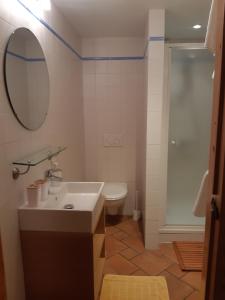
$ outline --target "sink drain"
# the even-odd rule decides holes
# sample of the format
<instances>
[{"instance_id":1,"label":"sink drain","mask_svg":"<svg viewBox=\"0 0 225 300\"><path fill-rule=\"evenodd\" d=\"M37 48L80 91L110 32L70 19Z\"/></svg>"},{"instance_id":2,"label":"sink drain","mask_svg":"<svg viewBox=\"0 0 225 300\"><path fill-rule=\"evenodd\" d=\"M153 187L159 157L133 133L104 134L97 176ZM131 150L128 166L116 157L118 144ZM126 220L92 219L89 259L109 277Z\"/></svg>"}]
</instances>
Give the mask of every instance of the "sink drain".
<instances>
[{"instance_id":1,"label":"sink drain","mask_svg":"<svg viewBox=\"0 0 225 300\"><path fill-rule=\"evenodd\" d=\"M65 206L64 204L64 209L73 209L74 207L74 205L72 204L66 204Z\"/></svg>"}]
</instances>

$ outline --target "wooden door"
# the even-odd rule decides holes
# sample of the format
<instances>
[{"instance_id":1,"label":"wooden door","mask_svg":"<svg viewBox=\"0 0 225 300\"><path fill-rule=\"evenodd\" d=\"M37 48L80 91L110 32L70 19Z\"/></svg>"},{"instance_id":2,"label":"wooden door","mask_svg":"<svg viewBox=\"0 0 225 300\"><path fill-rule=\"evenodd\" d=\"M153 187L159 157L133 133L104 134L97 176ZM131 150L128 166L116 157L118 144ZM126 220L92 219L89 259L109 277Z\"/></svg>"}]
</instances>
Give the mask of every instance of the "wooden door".
<instances>
[{"instance_id":1,"label":"wooden door","mask_svg":"<svg viewBox=\"0 0 225 300\"><path fill-rule=\"evenodd\" d=\"M209 190L210 188L208 200L206 224L205 245L205 255L203 275L203 295L202 299L207 300L225 300L225 104L225 24L224 20L225 14L225 0L218 0L217 32L216 61L214 86L212 123L209 173Z\"/></svg>"}]
</instances>

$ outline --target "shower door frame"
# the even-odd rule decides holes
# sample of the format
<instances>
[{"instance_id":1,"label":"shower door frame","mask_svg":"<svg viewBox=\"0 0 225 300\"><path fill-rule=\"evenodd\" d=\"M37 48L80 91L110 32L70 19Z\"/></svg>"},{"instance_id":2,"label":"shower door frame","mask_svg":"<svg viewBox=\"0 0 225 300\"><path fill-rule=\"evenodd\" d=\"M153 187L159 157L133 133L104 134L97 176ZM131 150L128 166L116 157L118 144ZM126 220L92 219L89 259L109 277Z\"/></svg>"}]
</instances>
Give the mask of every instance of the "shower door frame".
<instances>
[{"instance_id":1,"label":"shower door frame","mask_svg":"<svg viewBox=\"0 0 225 300\"><path fill-rule=\"evenodd\" d=\"M169 131L170 104L171 96L170 90L171 82L172 58L172 49L191 50L197 50L206 49L203 43L165 43L165 63L164 86L164 97L162 111L162 120L161 143L162 146L161 151L161 162L162 160L161 169L162 195L162 203L161 226L159 231L160 233L160 242L169 242L175 239L178 240L182 240L186 239L191 240L203 240L204 236L205 225L170 225L166 223L166 217L168 201L167 197L168 185L167 181L168 173L168 153Z\"/></svg>"}]
</instances>

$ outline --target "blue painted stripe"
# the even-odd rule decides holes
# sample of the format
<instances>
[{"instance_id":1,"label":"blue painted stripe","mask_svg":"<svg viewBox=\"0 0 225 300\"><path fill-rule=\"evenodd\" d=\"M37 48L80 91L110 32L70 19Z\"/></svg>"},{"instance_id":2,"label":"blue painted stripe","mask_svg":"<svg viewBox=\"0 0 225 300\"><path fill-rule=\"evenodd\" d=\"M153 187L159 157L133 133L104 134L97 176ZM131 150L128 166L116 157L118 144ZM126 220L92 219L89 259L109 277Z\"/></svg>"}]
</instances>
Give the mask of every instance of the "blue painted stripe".
<instances>
[{"instance_id":1,"label":"blue painted stripe","mask_svg":"<svg viewBox=\"0 0 225 300\"><path fill-rule=\"evenodd\" d=\"M163 36L150 36L149 39L149 41L165 41L165 37Z\"/></svg>"},{"instance_id":2,"label":"blue painted stripe","mask_svg":"<svg viewBox=\"0 0 225 300\"><path fill-rule=\"evenodd\" d=\"M144 55L144 59L146 56L149 45L149 42L152 42L165 41L165 37L163 36L150 36L147 41L146 46L145 44Z\"/></svg>"},{"instance_id":3,"label":"blue painted stripe","mask_svg":"<svg viewBox=\"0 0 225 300\"><path fill-rule=\"evenodd\" d=\"M85 61L94 61L92 60L99 61L106 61L110 60L110 61L127 60L140 60L144 59L144 56L134 56L130 57L82 57L82 60Z\"/></svg>"},{"instance_id":4,"label":"blue painted stripe","mask_svg":"<svg viewBox=\"0 0 225 300\"><path fill-rule=\"evenodd\" d=\"M28 7L26 7L24 3L21 2L23 1L17 0L27 11L43 25L55 36L70 50L80 59L82 59L81 55L68 43L51 27L42 19L34 14Z\"/></svg>"},{"instance_id":5,"label":"blue painted stripe","mask_svg":"<svg viewBox=\"0 0 225 300\"><path fill-rule=\"evenodd\" d=\"M43 62L46 60L43 58L27 58L23 56L10 51L7 51L7 55L8 54L15 57L27 62Z\"/></svg>"},{"instance_id":6,"label":"blue painted stripe","mask_svg":"<svg viewBox=\"0 0 225 300\"><path fill-rule=\"evenodd\" d=\"M74 54L81 60L84 61L95 61L120 60L143 60L145 57L147 51L148 45L148 43L145 47L143 56L134 56L122 57L124 56L118 57L83 57L67 42L47 23L41 18L36 15L20 0L17 0L28 12L44 26L60 41ZM148 40L149 41L153 42L154 41L165 41L165 37L163 36L150 36Z\"/></svg>"}]
</instances>

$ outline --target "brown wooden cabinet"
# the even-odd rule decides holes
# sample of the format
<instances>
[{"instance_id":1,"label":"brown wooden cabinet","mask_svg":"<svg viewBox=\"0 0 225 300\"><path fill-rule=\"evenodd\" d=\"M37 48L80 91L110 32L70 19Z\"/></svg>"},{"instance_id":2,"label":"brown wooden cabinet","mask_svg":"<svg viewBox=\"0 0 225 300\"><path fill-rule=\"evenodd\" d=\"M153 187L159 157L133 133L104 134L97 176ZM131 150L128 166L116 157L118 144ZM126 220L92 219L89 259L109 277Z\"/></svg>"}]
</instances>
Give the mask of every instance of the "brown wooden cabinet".
<instances>
[{"instance_id":1,"label":"brown wooden cabinet","mask_svg":"<svg viewBox=\"0 0 225 300\"><path fill-rule=\"evenodd\" d=\"M98 298L102 282L103 270L105 259L105 225L104 208L103 208L97 225L95 229L94 233L82 233L35 231L21 231L21 236L23 259L25 280L26 300L97 300Z\"/></svg>"}]
</instances>

